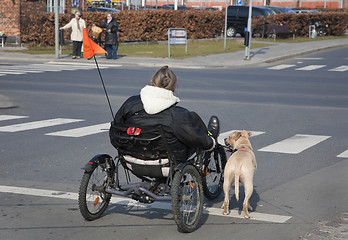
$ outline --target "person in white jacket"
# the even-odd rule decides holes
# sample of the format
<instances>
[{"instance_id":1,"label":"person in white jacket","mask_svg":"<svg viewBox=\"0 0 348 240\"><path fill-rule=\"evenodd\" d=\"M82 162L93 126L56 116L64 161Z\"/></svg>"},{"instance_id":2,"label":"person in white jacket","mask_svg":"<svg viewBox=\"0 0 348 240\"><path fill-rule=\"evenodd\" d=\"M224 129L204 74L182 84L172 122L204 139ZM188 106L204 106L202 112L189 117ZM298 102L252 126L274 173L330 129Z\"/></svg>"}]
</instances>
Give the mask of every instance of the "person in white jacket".
<instances>
[{"instance_id":1,"label":"person in white jacket","mask_svg":"<svg viewBox=\"0 0 348 240\"><path fill-rule=\"evenodd\" d=\"M86 26L85 22L81 17L82 15L80 11L77 11L75 14L75 18L72 18L70 22L63 27L60 28L61 30L70 28L72 29L71 38L72 42L73 40L73 59L77 58L80 59L81 57L81 50L83 42L83 29L87 27Z\"/></svg>"}]
</instances>

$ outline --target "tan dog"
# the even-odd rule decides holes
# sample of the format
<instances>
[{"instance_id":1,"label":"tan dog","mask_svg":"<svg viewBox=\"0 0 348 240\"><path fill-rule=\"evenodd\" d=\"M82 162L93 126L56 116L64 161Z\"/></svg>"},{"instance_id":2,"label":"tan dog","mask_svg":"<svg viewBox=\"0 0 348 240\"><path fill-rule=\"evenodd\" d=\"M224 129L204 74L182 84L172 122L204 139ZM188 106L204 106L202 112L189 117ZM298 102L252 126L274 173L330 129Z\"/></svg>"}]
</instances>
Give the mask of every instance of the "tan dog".
<instances>
[{"instance_id":1,"label":"tan dog","mask_svg":"<svg viewBox=\"0 0 348 240\"><path fill-rule=\"evenodd\" d=\"M230 146L236 150L230 157L225 167L224 174L224 181L223 188L225 196L224 201L222 206L224 215L229 214L229 192L234 181L235 185L235 195L238 202L239 199L239 181L243 184L245 192L245 198L243 204L243 209L245 214L245 218L250 218L250 213L247 211L252 209L249 203L249 200L253 192L253 179L257 166L256 160L249 140L249 136L251 136L251 132L243 130L244 131L237 131L232 133L229 137L225 139L225 144Z\"/></svg>"}]
</instances>

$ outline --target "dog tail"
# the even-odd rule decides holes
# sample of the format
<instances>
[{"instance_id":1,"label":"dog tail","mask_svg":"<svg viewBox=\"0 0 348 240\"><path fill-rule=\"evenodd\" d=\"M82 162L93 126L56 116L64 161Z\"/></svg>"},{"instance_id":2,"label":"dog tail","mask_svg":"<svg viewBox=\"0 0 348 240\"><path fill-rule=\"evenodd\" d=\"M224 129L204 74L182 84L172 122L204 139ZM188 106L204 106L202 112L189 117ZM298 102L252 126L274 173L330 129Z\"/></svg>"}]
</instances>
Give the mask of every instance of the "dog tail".
<instances>
[{"instance_id":1,"label":"dog tail","mask_svg":"<svg viewBox=\"0 0 348 240\"><path fill-rule=\"evenodd\" d=\"M239 174L235 174L235 182L234 180L235 188L235 196L237 201L239 201Z\"/></svg>"}]
</instances>

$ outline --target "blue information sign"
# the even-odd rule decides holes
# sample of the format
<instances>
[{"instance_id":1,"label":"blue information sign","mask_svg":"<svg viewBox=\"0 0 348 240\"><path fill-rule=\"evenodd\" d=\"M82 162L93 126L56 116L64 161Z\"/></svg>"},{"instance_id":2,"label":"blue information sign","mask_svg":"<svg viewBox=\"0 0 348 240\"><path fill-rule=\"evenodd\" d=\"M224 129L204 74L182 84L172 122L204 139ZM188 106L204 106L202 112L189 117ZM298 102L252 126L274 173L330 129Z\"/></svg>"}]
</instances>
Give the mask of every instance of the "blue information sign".
<instances>
[{"instance_id":1,"label":"blue information sign","mask_svg":"<svg viewBox=\"0 0 348 240\"><path fill-rule=\"evenodd\" d=\"M242 0L236 0L236 5L242 5Z\"/></svg>"}]
</instances>

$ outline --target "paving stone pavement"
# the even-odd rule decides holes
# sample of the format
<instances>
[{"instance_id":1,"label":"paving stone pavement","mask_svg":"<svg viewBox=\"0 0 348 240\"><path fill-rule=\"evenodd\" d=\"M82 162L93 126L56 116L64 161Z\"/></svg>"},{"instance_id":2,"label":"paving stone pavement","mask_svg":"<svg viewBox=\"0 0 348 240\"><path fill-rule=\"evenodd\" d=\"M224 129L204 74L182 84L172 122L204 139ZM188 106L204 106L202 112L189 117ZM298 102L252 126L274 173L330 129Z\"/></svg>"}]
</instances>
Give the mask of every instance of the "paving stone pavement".
<instances>
[{"instance_id":1,"label":"paving stone pavement","mask_svg":"<svg viewBox=\"0 0 348 240\"><path fill-rule=\"evenodd\" d=\"M317 228L313 229L312 231L307 233L305 236L301 236L300 239L303 240L347 240L348 238L348 212L344 212L346 213L343 213L332 221L323 221L319 222Z\"/></svg>"}]
</instances>

